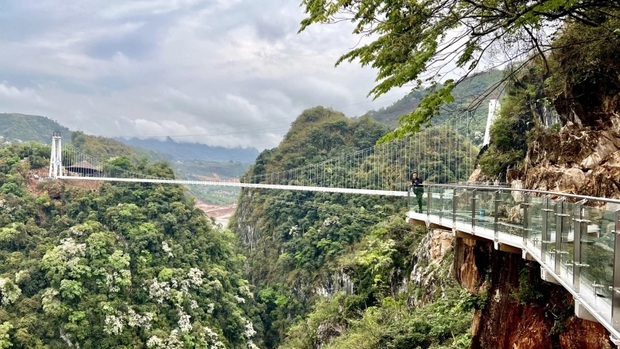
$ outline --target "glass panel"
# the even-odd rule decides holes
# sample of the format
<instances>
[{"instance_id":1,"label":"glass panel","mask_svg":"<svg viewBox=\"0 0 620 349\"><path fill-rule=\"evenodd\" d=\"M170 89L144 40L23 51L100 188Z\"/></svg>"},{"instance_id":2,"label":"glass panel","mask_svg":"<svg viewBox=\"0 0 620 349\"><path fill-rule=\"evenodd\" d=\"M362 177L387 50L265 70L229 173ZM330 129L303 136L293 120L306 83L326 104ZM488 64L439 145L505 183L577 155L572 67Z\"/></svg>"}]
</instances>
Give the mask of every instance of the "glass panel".
<instances>
[{"instance_id":1,"label":"glass panel","mask_svg":"<svg viewBox=\"0 0 620 349\"><path fill-rule=\"evenodd\" d=\"M498 229L500 232L514 236L522 237L522 222L523 210L520 204L522 201L522 193L517 191L503 191L499 193L498 202Z\"/></svg>"},{"instance_id":2,"label":"glass panel","mask_svg":"<svg viewBox=\"0 0 620 349\"><path fill-rule=\"evenodd\" d=\"M471 222L471 206L472 190L465 188L456 188L455 191L455 195L454 197L456 209L455 214L456 221L463 223L467 222L467 223Z\"/></svg>"},{"instance_id":3,"label":"glass panel","mask_svg":"<svg viewBox=\"0 0 620 349\"><path fill-rule=\"evenodd\" d=\"M429 203L428 199L428 195L424 198L427 199L427 204L428 210L430 214L439 216L441 208L442 203L441 194L443 191L443 187L432 187L431 194L431 198Z\"/></svg>"},{"instance_id":4,"label":"glass panel","mask_svg":"<svg viewBox=\"0 0 620 349\"><path fill-rule=\"evenodd\" d=\"M557 204L562 206L562 211L557 213L557 224L562 224L560 228L560 242L559 249L556 253L560 259L560 276L570 284L572 284L572 277L574 246L574 204L566 202Z\"/></svg>"},{"instance_id":5,"label":"glass panel","mask_svg":"<svg viewBox=\"0 0 620 349\"><path fill-rule=\"evenodd\" d=\"M580 269L581 292L591 292L595 297L596 302L602 302L610 306L612 294L610 288L613 284L615 223L615 213L594 207L584 207L584 227L580 241L581 252L580 257L582 265Z\"/></svg>"},{"instance_id":6,"label":"glass panel","mask_svg":"<svg viewBox=\"0 0 620 349\"><path fill-rule=\"evenodd\" d=\"M543 260L553 271L555 262L556 236L556 217L555 213L557 209L557 202L552 200L548 199L546 206L543 210L546 215L546 231L543 231L543 240L541 241L545 252L543 256Z\"/></svg>"},{"instance_id":7,"label":"glass panel","mask_svg":"<svg viewBox=\"0 0 620 349\"><path fill-rule=\"evenodd\" d=\"M482 228L491 229L489 230L494 231L495 213L494 202L495 190L478 190L477 192L475 218L476 226Z\"/></svg>"},{"instance_id":8,"label":"glass panel","mask_svg":"<svg viewBox=\"0 0 620 349\"><path fill-rule=\"evenodd\" d=\"M449 188L443 187L445 188L442 188L443 195L443 199L441 203L441 211L442 217L446 217L452 219L453 199L454 192L454 188Z\"/></svg>"},{"instance_id":9,"label":"glass panel","mask_svg":"<svg viewBox=\"0 0 620 349\"><path fill-rule=\"evenodd\" d=\"M544 211L541 210L544 208L544 198L538 197L530 196L530 203L529 207L530 217L530 228L528 240L528 246L540 252L541 247L543 224L543 217Z\"/></svg>"}]
</instances>

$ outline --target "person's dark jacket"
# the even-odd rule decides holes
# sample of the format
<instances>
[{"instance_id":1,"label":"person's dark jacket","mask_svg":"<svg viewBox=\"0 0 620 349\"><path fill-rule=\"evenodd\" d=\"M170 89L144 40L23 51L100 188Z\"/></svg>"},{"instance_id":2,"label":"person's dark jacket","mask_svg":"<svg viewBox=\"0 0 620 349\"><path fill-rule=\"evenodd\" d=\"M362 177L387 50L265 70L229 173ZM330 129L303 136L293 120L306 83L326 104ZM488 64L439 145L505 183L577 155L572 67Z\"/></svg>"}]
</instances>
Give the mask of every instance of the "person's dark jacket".
<instances>
[{"instance_id":1,"label":"person's dark jacket","mask_svg":"<svg viewBox=\"0 0 620 349\"><path fill-rule=\"evenodd\" d=\"M412 178L411 181L411 185L414 189L414 193L415 191L416 193L420 191L423 192L423 188L422 184L423 180L419 177L417 178Z\"/></svg>"}]
</instances>

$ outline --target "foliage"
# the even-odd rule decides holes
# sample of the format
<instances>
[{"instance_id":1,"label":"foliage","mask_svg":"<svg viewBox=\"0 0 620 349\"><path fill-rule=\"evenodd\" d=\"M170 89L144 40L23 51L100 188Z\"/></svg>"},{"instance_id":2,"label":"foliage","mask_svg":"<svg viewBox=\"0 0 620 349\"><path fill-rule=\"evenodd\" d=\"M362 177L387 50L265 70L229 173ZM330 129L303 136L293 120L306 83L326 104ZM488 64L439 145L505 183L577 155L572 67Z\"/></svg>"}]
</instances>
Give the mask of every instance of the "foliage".
<instances>
[{"instance_id":1,"label":"foliage","mask_svg":"<svg viewBox=\"0 0 620 349\"><path fill-rule=\"evenodd\" d=\"M328 309L342 308L340 316L344 320L328 327L336 329L349 324L347 319L355 319L370 306L379 306L384 297L397 297L402 280L406 279L412 267L410 255L419 238L402 219L407 203L404 199L345 194L243 189L236 214L231 223L247 258L247 275L256 288L255 297L260 305L266 347L277 347L296 321L311 321L305 328L311 330L322 321L312 319L315 302L343 293L339 307L327 300ZM247 174L246 178L259 178L262 174L279 172L323 161L337 155L373 145L386 130L369 117L351 120L326 108L318 107L303 112L296 120L278 148L264 151ZM430 181L453 180L466 172L459 164L449 162L430 150L433 144L423 144L418 157L412 156L413 162L396 168L377 160L388 154L395 157L413 153L413 143L397 142L359 159L361 167L348 166L347 159L326 165L324 170L330 173L330 185L336 186L355 181L377 177L393 186L395 190L405 190L410 168L426 169L424 176ZM429 143L445 141L459 137L442 129L427 130ZM280 184L302 184L314 179L311 172L289 179L283 174L279 179ZM310 347L314 340L292 331L287 338L303 340ZM462 141L458 151L475 153L470 143Z\"/></svg>"},{"instance_id":2,"label":"foliage","mask_svg":"<svg viewBox=\"0 0 620 349\"><path fill-rule=\"evenodd\" d=\"M136 151L130 147L120 142L109 138L98 136L87 135L80 131L75 131L71 137L71 144L75 150L83 154L89 155L98 159L106 159L114 157L123 156L135 159L139 158Z\"/></svg>"},{"instance_id":3,"label":"foliage","mask_svg":"<svg viewBox=\"0 0 620 349\"><path fill-rule=\"evenodd\" d=\"M443 294L430 303L422 306L411 306L408 299L417 289L411 289L407 292L391 296L382 297L377 302L361 307L352 307L352 305L360 304L358 295L341 293L323 299L314 307L314 311L292 328L281 348L298 348L307 349L320 347L333 349L350 348L428 348L468 348L470 343L469 329L472 312L472 298L465 290L460 290L457 285L452 284L443 290Z\"/></svg>"},{"instance_id":4,"label":"foliage","mask_svg":"<svg viewBox=\"0 0 620 349\"><path fill-rule=\"evenodd\" d=\"M542 287L540 287L542 283L536 276L532 277L532 272L527 268L522 268L519 272L519 284L518 288L515 292L514 296L520 304L525 304L536 303L543 299L544 295L541 291Z\"/></svg>"},{"instance_id":5,"label":"foliage","mask_svg":"<svg viewBox=\"0 0 620 349\"><path fill-rule=\"evenodd\" d=\"M528 141L527 133L537 125L541 126L546 115L549 111L549 100L545 94L545 83L546 79L541 61L537 61L524 68L519 76L514 78L508 86L506 96L502 99L501 108L498 116L490 128L490 135L491 141L489 147L480 157L479 164L483 173L490 177L499 177L504 181L508 168L520 166L525 158Z\"/></svg>"},{"instance_id":6,"label":"foliage","mask_svg":"<svg viewBox=\"0 0 620 349\"><path fill-rule=\"evenodd\" d=\"M569 22L554 41L552 54L549 58L552 73L548 81L548 94L552 99L559 113L563 124L570 122L592 126L609 123L609 115L620 109L620 104L617 100L617 96L620 92L620 66L617 59L620 52L620 10L603 13L593 13L601 26L592 26L576 21Z\"/></svg>"},{"instance_id":7,"label":"foliage","mask_svg":"<svg viewBox=\"0 0 620 349\"><path fill-rule=\"evenodd\" d=\"M599 27L603 21L601 14L618 9L617 1L605 0L564 1L560 0L516 1L475 0L471 1L449 0L440 1L434 0L413 1L405 0L373 1L327 0L301 0L307 16L301 23L301 31L314 23L329 23L348 19L356 25L353 33L372 38L367 44L358 46L342 56L337 62L359 60L363 66L369 65L377 69L377 85L369 92L377 97L393 88L412 83L417 87L430 84L431 92L422 100L419 108L400 119L400 127L387 138L406 136L416 132L438 114L440 106L452 101L451 93L458 82L444 81L443 86L439 86L443 73L454 68L446 62L451 62L465 71L465 77L479 69L481 61L501 45L504 60L510 61L516 58L528 57L530 53L544 54L546 39L568 19L594 27ZM571 45L579 46L580 42L571 42Z\"/></svg>"},{"instance_id":8,"label":"foliage","mask_svg":"<svg viewBox=\"0 0 620 349\"><path fill-rule=\"evenodd\" d=\"M144 184L104 184L96 191L63 188L58 182L41 182L34 192L44 192L35 196L31 189L37 187L36 183L25 180L23 174L29 167L26 160L28 145L13 145L0 148L0 186L15 188L0 194L0 347L21 348L175 348L198 347L227 348L253 348L262 341L253 326L259 320L249 283L241 277L243 258L233 250L234 238L230 232L215 229L203 213L196 209L181 187ZM165 164L133 163L117 157L110 161L131 170L166 177L173 173ZM52 200L45 190L61 190Z\"/></svg>"},{"instance_id":9,"label":"foliage","mask_svg":"<svg viewBox=\"0 0 620 349\"><path fill-rule=\"evenodd\" d=\"M432 121L432 125L440 125L446 123L455 123L459 133L478 146L482 143L482 136L485 131L488 109L488 101L496 96L500 87L504 72L497 70L490 70L467 78L455 87L453 93L455 101L442 106L439 115ZM390 106L376 111L372 110L368 113L372 118L393 128L396 127L399 117L412 112L417 108L424 96L431 92L429 88L413 91Z\"/></svg>"}]
</instances>

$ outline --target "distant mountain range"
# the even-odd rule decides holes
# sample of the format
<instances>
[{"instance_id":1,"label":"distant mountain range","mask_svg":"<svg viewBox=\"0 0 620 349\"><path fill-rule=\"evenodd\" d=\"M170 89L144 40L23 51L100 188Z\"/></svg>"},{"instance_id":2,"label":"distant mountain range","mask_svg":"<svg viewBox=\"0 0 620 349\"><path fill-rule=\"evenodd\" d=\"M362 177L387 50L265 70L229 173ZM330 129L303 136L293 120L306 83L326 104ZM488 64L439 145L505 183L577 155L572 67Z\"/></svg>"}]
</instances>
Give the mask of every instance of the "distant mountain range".
<instances>
[{"instance_id":1,"label":"distant mountain range","mask_svg":"<svg viewBox=\"0 0 620 349\"><path fill-rule=\"evenodd\" d=\"M115 140L127 145L157 152L170 160L177 161L186 161L201 160L205 161L253 163L260 152L255 148L236 148L232 149L221 147L216 147L195 143L178 143L169 138L164 141L151 139L141 140L136 138L128 139L119 138ZM71 143L73 131L55 121L43 116L31 115L16 113L0 113L0 140L13 141L33 141L51 145L51 137L54 132L61 132L65 144Z\"/></svg>"},{"instance_id":2,"label":"distant mountain range","mask_svg":"<svg viewBox=\"0 0 620 349\"><path fill-rule=\"evenodd\" d=\"M122 138L117 138L117 140L128 145L154 151L166 156L168 159L178 161L185 161L200 160L225 162L232 161L246 163L253 163L260 153L256 148L233 148L215 147L197 143L179 143L169 138L163 141L152 139L146 139L142 140L137 138L126 139Z\"/></svg>"}]
</instances>

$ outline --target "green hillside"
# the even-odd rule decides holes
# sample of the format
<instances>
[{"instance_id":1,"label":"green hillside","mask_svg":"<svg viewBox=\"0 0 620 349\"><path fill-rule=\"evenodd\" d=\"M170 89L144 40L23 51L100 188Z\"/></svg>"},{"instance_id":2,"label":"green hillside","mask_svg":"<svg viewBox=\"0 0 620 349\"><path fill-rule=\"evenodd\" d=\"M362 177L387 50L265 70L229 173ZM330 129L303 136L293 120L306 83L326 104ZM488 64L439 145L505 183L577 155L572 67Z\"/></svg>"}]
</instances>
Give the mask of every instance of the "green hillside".
<instances>
[{"instance_id":1,"label":"green hillside","mask_svg":"<svg viewBox=\"0 0 620 349\"><path fill-rule=\"evenodd\" d=\"M51 137L53 132L60 132L65 140L70 140L72 135L72 131L53 120L42 116L29 115L14 113L0 113L0 136L9 141L19 140L24 141L34 141L47 144L51 143Z\"/></svg>"},{"instance_id":2,"label":"green hillside","mask_svg":"<svg viewBox=\"0 0 620 349\"><path fill-rule=\"evenodd\" d=\"M315 348L338 334L321 335L319 327L364 332L362 328L356 329L351 325L384 303L394 305L385 308L389 314L420 290L411 285L411 292L398 292L416 263L409 255L420 243L421 232L412 230L403 220L407 207L407 199L345 194L243 189L231 226L238 236L246 257L248 278L256 288L255 296L262 308L263 327L257 330L264 335L267 348L274 348L281 343L286 348ZM371 146L386 132L386 128L368 116L350 120L340 113L318 106L303 112L296 120L278 148L264 151L246 175L250 178L319 162L343 153ZM325 168L331 175L329 180L337 186L351 181L372 183L377 175L396 189L405 189L410 166L439 169L437 173L424 173L441 181L454 181L456 174L467 172L454 163L438 157L425 157L433 163L418 163L420 159L411 158L413 163L397 168L378 160L386 154L370 152L362 164L363 171L348 165L344 159ZM468 327L468 321L451 323L447 316L436 323L437 337L427 333L424 340L407 342L413 346L392 346L401 340L384 338L382 348L398 347L403 348L428 347L431 343L448 345L461 336ZM406 306L411 322L393 326L389 331L410 333L414 336L431 328L408 328L422 316ZM412 152L408 143L395 143L383 150L396 158ZM427 137L435 142L446 142L448 138L461 136L429 129ZM460 140L461 146L453 151L476 153L476 149L468 142ZM280 184L300 184L309 178L286 179L283 175ZM453 332L454 337L444 338L446 332ZM462 319L468 319L468 311L463 311ZM396 321L392 315L385 313L386 317ZM347 342L342 348L354 347ZM431 148L420 151L428 154ZM436 164L448 164L440 168ZM455 285L446 285L447 290Z\"/></svg>"},{"instance_id":3,"label":"green hillside","mask_svg":"<svg viewBox=\"0 0 620 349\"><path fill-rule=\"evenodd\" d=\"M180 186L140 184L103 184L94 186L81 182L34 181L28 171L41 165L34 162L26 145L13 143L0 148L0 294L0 348L22 349L99 348L256 348L254 324L258 319L249 284L242 276L242 259L233 249L234 239L230 233L215 228ZM165 164L142 162L134 166L127 158L115 159L132 170L159 177L171 178L172 172Z\"/></svg>"}]
</instances>

